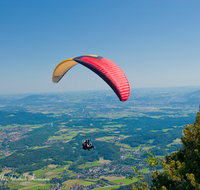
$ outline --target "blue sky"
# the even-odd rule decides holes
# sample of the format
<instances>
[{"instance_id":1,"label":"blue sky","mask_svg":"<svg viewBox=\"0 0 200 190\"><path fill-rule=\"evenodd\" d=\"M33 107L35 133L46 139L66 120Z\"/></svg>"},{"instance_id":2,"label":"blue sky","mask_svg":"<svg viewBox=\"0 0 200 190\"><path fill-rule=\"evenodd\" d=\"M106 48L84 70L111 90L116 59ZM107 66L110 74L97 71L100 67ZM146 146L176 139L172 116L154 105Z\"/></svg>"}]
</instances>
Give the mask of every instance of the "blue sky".
<instances>
[{"instance_id":1,"label":"blue sky","mask_svg":"<svg viewBox=\"0 0 200 190\"><path fill-rule=\"evenodd\" d=\"M27 0L0 0L0 90L0 94L37 93L41 93L63 91L99 89L108 89L107 85L92 72L81 66L74 67L58 84L54 84L51 79L53 71L57 64L62 61L69 58L82 55L89 54L99 55L110 59L120 66L126 75L130 83L131 88L170 87L183 86L200 86L200 0L194 0L124 0Z\"/></svg>"}]
</instances>

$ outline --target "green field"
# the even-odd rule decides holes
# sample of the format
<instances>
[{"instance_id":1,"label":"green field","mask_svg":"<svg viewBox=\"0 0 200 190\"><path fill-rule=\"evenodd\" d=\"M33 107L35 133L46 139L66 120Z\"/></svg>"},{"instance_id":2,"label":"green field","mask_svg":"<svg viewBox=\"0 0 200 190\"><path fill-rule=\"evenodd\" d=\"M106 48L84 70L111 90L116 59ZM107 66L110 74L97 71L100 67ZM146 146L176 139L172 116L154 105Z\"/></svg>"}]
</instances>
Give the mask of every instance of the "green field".
<instances>
[{"instance_id":1,"label":"green field","mask_svg":"<svg viewBox=\"0 0 200 190\"><path fill-rule=\"evenodd\" d=\"M107 128L114 128L112 127L120 128L123 126L119 124L117 125L105 125L102 127Z\"/></svg>"},{"instance_id":2,"label":"green field","mask_svg":"<svg viewBox=\"0 0 200 190\"><path fill-rule=\"evenodd\" d=\"M40 181L10 181L8 185L9 188L14 189L25 190L29 189L34 190L42 189L46 189L50 188L51 184L40 183L42 182Z\"/></svg>"},{"instance_id":3,"label":"green field","mask_svg":"<svg viewBox=\"0 0 200 190\"><path fill-rule=\"evenodd\" d=\"M142 169L140 170L144 173L149 173L150 172L149 168L144 168L146 169Z\"/></svg>"},{"instance_id":4,"label":"green field","mask_svg":"<svg viewBox=\"0 0 200 190\"><path fill-rule=\"evenodd\" d=\"M20 126L21 127L31 127L33 125L21 125L17 124L13 124L11 125L1 126L0 124L0 129L6 129L11 128L15 128Z\"/></svg>"},{"instance_id":5,"label":"green field","mask_svg":"<svg viewBox=\"0 0 200 190\"><path fill-rule=\"evenodd\" d=\"M115 180L111 181L117 184L120 183L124 184L124 185L133 183L137 181L137 178L133 177L133 180L127 179L123 179Z\"/></svg>"},{"instance_id":6,"label":"green field","mask_svg":"<svg viewBox=\"0 0 200 190\"><path fill-rule=\"evenodd\" d=\"M41 190L49 189L51 185L52 184L45 184L40 183L33 185L29 185L19 189L20 190L28 190L26 189L30 190L34 190L43 189Z\"/></svg>"},{"instance_id":7,"label":"green field","mask_svg":"<svg viewBox=\"0 0 200 190\"><path fill-rule=\"evenodd\" d=\"M87 168L97 166L103 164L98 161L95 161L91 163L89 162L88 162L85 164L80 165L79 168Z\"/></svg>"},{"instance_id":8,"label":"green field","mask_svg":"<svg viewBox=\"0 0 200 190\"><path fill-rule=\"evenodd\" d=\"M161 131L166 132L169 130L174 130L170 128L167 129L164 129Z\"/></svg>"},{"instance_id":9,"label":"green field","mask_svg":"<svg viewBox=\"0 0 200 190\"><path fill-rule=\"evenodd\" d=\"M41 170L37 170L32 173L35 174L35 177L40 177L46 175L44 174L48 172L48 170L39 169Z\"/></svg>"},{"instance_id":10,"label":"green field","mask_svg":"<svg viewBox=\"0 0 200 190\"><path fill-rule=\"evenodd\" d=\"M53 136L48 139L49 140L64 140L62 139L70 140L78 134L80 132L71 132L68 134L64 134L57 136Z\"/></svg>"},{"instance_id":11,"label":"green field","mask_svg":"<svg viewBox=\"0 0 200 190\"><path fill-rule=\"evenodd\" d=\"M86 181L85 179L85 182L80 185L88 186L92 184L95 184L95 182L88 180Z\"/></svg>"},{"instance_id":12,"label":"green field","mask_svg":"<svg viewBox=\"0 0 200 190\"><path fill-rule=\"evenodd\" d=\"M34 171L33 174L34 174L36 178L40 178L44 177L47 178L51 178L59 174L60 173L61 173L66 169L63 167L53 168L47 167L46 169L42 169Z\"/></svg>"},{"instance_id":13,"label":"green field","mask_svg":"<svg viewBox=\"0 0 200 190\"><path fill-rule=\"evenodd\" d=\"M150 132L158 132L158 130L150 130Z\"/></svg>"},{"instance_id":14,"label":"green field","mask_svg":"<svg viewBox=\"0 0 200 190\"><path fill-rule=\"evenodd\" d=\"M110 187L105 187L94 189L97 190L112 190L114 188L119 188L121 186L108 186Z\"/></svg>"},{"instance_id":15,"label":"green field","mask_svg":"<svg viewBox=\"0 0 200 190\"><path fill-rule=\"evenodd\" d=\"M178 139L174 140L173 141L173 142L165 146L167 146L168 147L172 145L178 144L182 144L182 143L181 139L176 138Z\"/></svg>"},{"instance_id":16,"label":"green field","mask_svg":"<svg viewBox=\"0 0 200 190\"><path fill-rule=\"evenodd\" d=\"M21 182L10 181L8 185L8 187L12 189L16 188L17 189L23 188L25 186L20 185Z\"/></svg>"}]
</instances>

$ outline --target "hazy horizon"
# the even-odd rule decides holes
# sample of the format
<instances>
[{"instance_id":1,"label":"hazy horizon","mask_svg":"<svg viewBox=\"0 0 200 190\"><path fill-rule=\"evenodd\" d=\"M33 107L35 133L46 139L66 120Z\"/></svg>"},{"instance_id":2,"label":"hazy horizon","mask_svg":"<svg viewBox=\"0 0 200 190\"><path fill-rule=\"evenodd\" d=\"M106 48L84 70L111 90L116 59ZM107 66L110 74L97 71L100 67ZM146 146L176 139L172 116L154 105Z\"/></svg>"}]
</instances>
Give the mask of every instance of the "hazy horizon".
<instances>
[{"instance_id":1,"label":"hazy horizon","mask_svg":"<svg viewBox=\"0 0 200 190\"><path fill-rule=\"evenodd\" d=\"M40 95L57 94L61 93L64 94L82 93L97 92L105 92L117 97L115 93L113 92L111 88L108 88L106 89L85 90L75 90L67 91L43 92L25 93L12 93L4 94L2 93L1 92L0 97L5 96L23 96L36 95ZM160 90L168 91L166 90L173 91L181 91L179 90L188 91L195 91L193 92L200 90L200 86L179 86L175 87L157 87L135 88L131 88L130 91L130 96L135 91L150 91L155 90L155 94L156 92L157 91L162 91Z\"/></svg>"}]
</instances>

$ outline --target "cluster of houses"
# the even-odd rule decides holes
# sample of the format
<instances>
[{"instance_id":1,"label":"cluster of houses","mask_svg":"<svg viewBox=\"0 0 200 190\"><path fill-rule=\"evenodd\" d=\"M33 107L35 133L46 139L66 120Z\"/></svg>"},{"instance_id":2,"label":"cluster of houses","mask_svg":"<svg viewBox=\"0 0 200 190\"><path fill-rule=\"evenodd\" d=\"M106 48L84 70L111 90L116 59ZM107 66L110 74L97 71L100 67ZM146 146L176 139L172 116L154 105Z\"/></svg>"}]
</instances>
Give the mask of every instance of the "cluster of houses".
<instances>
[{"instance_id":1,"label":"cluster of houses","mask_svg":"<svg viewBox=\"0 0 200 190\"><path fill-rule=\"evenodd\" d=\"M112 165L112 163L107 163L94 167L90 168L86 168L82 170L77 173L75 172L73 172L71 173L76 175L71 176L70 179L78 179L82 180L87 179L95 179L99 178L103 176L110 176L110 177L114 176L119 177L133 175L134 173L134 169L127 165L117 164L119 165Z\"/></svg>"},{"instance_id":2,"label":"cluster of houses","mask_svg":"<svg viewBox=\"0 0 200 190\"><path fill-rule=\"evenodd\" d=\"M70 190L88 190L104 187L108 187L112 185L103 184L99 183L101 184L92 184L88 186L81 185L77 184L73 185L68 189ZM124 185L122 183L118 183L115 185Z\"/></svg>"},{"instance_id":3,"label":"cluster of houses","mask_svg":"<svg viewBox=\"0 0 200 190\"><path fill-rule=\"evenodd\" d=\"M5 140L13 142L20 139L21 138L23 137L21 136L29 131L31 131L33 130L28 127L23 127L17 126L19 127L10 128L6 128L0 129L0 140Z\"/></svg>"}]
</instances>

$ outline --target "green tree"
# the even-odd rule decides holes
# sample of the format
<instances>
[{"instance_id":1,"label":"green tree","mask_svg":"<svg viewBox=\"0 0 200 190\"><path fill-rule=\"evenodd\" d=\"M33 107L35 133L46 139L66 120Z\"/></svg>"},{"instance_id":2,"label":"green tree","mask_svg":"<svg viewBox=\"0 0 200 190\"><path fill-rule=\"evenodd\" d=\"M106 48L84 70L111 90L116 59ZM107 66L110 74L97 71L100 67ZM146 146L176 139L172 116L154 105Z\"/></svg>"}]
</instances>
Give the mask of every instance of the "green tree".
<instances>
[{"instance_id":1,"label":"green tree","mask_svg":"<svg viewBox=\"0 0 200 190\"><path fill-rule=\"evenodd\" d=\"M153 182L152 189L157 190L163 189L176 190L195 190L200 189L200 113L198 112L197 111L197 116L195 121L194 124L186 125L185 129L183 131L184 137L181 138L183 144L183 148L178 150L170 155L166 156L165 157L166 161L162 159L161 163L165 170L165 172L163 173L158 173L156 170L153 174Z\"/></svg>"}]
</instances>

